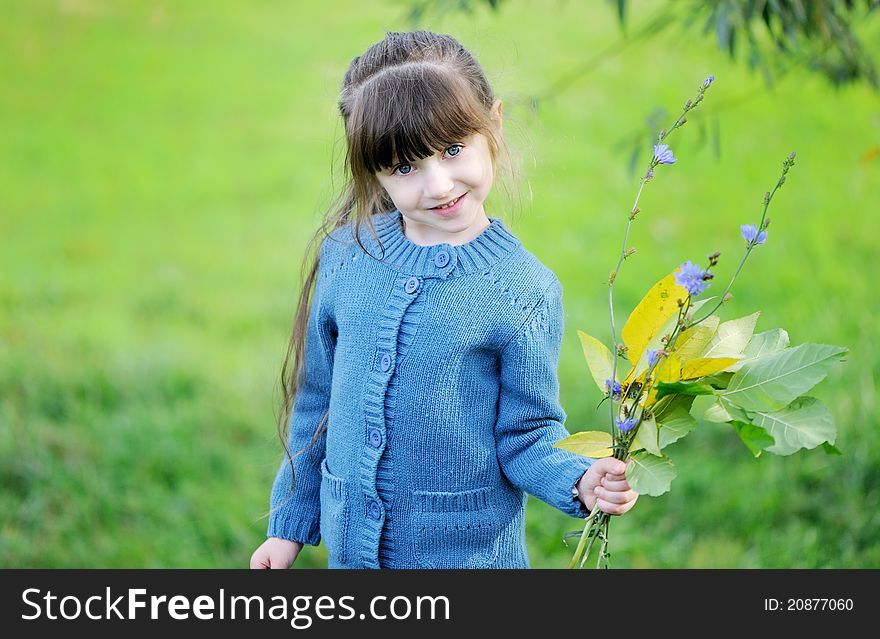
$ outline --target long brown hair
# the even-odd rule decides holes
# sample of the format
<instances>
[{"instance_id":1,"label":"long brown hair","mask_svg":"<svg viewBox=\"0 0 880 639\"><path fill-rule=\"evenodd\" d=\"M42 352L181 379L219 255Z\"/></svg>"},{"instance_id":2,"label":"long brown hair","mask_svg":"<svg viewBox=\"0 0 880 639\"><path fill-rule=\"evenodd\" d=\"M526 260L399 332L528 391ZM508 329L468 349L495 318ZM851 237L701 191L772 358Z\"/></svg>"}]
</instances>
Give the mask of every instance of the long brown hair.
<instances>
[{"instance_id":1,"label":"long brown hair","mask_svg":"<svg viewBox=\"0 0 880 639\"><path fill-rule=\"evenodd\" d=\"M452 36L424 31L387 32L385 37L351 62L344 77L338 106L345 126L346 152L343 170L344 183L340 193L325 214L321 227L308 243L302 267L303 282L280 378L282 393L277 430L291 468L292 486L295 482L292 459L287 443L289 423L303 361L304 345L310 311L312 290L319 268L320 243L336 229L353 223L353 236L363 252L370 254L361 241L361 229L366 226L378 243L378 237L372 223L373 215L393 210L395 206L374 175L398 162L410 162L427 157L477 132L486 136L494 166L502 173L501 183L512 182L519 170L492 112L495 97L483 70L471 54ZM318 441L326 427L328 415L325 411L307 447L296 454L301 454Z\"/></svg>"}]
</instances>

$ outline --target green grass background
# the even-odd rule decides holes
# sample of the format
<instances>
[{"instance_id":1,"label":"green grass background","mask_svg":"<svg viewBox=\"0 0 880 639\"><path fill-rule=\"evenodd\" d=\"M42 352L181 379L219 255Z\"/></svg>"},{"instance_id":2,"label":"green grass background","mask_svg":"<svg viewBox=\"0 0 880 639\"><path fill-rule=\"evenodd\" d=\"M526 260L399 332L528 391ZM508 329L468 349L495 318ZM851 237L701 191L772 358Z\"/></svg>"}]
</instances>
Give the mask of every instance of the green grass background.
<instances>
[{"instance_id":1,"label":"green grass background","mask_svg":"<svg viewBox=\"0 0 880 639\"><path fill-rule=\"evenodd\" d=\"M343 153L335 95L349 61L390 30L408 30L407 2L151 2L84 0L4 2L0 35L0 565L6 567L243 567L265 534L268 491L281 454L274 427L275 386L297 293L301 253L332 193L331 171ZM638 249L615 284L619 323L650 285L683 261L722 251L714 293L729 279L743 248L738 224L758 221L762 194L776 183L784 156L796 149L799 159L772 205L769 242L756 250L736 284L725 320L762 310L757 330L786 327L793 341L844 344L852 354L814 391L836 414L842 458L815 451L754 459L727 425L706 424L668 450L679 471L670 494L641 498L633 512L612 522L613 567L880 567L880 455L877 430L878 326L877 266L880 159L867 155L880 144L880 99L863 86L834 91L821 78L796 70L768 90L761 76L719 52L713 40L675 30L595 59L589 68L533 115L527 101L622 38L609 4L507 1L495 14L481 7L472 16L431 14L418 26L454 34L478 57L505 105L505 130L524 164L520 192L533 194L517 214L499 198L494 210L560 278L565 290L566 332L560 364L561 392L570 431L605 427L580 349L577 328L609 341L606 288L639 178L628 166L633 140L640 140L639 170L650 157L648 118L662 106L658 129L711 72L718 78L701 106L669 141L680 160L647 186L629 243ZM534 567L564 567L571 553L560 539L579 522L530 497L526 538ZM633 34L661 4L640 1L629 19ZM304 549L296 567L326 566L324 546ZM880 42L877 19L857 27L866 42Z\"/></svg>"}]
</instances>

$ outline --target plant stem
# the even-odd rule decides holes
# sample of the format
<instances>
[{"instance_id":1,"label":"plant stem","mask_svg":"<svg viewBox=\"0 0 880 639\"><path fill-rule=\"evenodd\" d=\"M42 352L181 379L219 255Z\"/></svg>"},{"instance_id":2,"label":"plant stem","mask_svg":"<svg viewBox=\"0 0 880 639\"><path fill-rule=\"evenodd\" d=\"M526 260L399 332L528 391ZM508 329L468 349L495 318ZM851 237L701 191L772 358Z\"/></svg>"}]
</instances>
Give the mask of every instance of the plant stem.
<instances>
[{"instance_id":1,"label":"plant stem","mask_svg":"<svg viewBox=\"0 0 880 639\"><path fill-rule=\"evenodd\" d=\"M584 547L590 530L595 521L598 511L598 499L597 503L586 519L584 529L580 538L574 554L567 568L573 568L577 565L578 561L584 552ZM586 554L589 555L589 548Z\"/></svg>"},{"instance_id":2,"label":"plant stem","mask_svg":"<svg viewBox=\"0 0 880 639\"><path fill-rule=\"evenodd\" d=\"M687 325L688 328L700 323L713 314L720 306L725 301L725 297L731 288L735 280L752 250L756 245L756 239L747 243L745 253L733 276L721 296L718 303L705 315L699 319ZM782 185L785 181L785 176L789 169L794 163L795 154L791 153L786 159L783 164L783 171L781 176L771 192L765 194L764 205L760 222L757 226L758 232L764 229L767 210L776 192Z\"/></svg>"}]
</instances>

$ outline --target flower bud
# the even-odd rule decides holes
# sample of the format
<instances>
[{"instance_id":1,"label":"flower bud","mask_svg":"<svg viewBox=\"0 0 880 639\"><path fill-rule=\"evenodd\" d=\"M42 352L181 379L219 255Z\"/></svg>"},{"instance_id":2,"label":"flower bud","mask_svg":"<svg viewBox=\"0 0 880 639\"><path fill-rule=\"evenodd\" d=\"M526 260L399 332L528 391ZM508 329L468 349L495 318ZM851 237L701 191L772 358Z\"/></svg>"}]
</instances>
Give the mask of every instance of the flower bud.
<instances>
[{"instance_id":1,"label":"flower bud","mask_svg":"<svg viewBox=\"0 0 880 639\"><path fill-rule=\"evenodd\" d=\"M632 248L627 249L627 250L624 255L624 259L628 258L630 256L636 252L636 249L631 247Z\"/></svg>"},{"instance_id":2,"label":"flower bud","mask_svg":"<svg viewBox=\"0 0 880 639\"><path fill-rule=\"evenodd\" d=\"M769 204L771 195L770 196L770 192L765 192L764 196L763 197L763 202L765 205Z\"/></svg>"},{"instance_id":3,"label":"flower bud","mask_svg":"<svg viewBox=\"0 0 880 639\"><path fill-rule=\"evenodd\" d=\"M629 220L634 220L636 216L640 211L640 207L635 207L631 212L629 216Z\"/></svg>"},{"instance_id":4,"label":"flower bud","mask_svg":"<svg viewBox=\"0 0 880 639\"><path fill-rule=\"evenodd\" d=\"M761 226L761 230L766 230L769 226L770 222L770 218L768 216L764 221Z\"/></svg>"},{"instance_id":5,"label":"flower bud","mask_svg":"<svg viewBox=\"0 0 880 639\"><path fill-rule=\"evenodd\" d=\"M608 284L613 284L615 280L617 274L617 270L613 270L610 274L608 282L610 283Z\"/></svg>"},{"instance_id":6,"label":"flower bud","mask_svg":"<svg viewBox=\"0 0 880 639\"><path fill-rule=\"evenodd\" d=\"M683 108L688 109L693 105L693 101L690 99L688 99L685 104Z\"/></svg>"},{"instance_id":7,"label":"flower bud","mask_svg":"<svg viewBox=\"0 0 880 639\"><path fill-rule=\"evenodd\" d=\"M687 118L686 117L682 117L677 123L677 126L681 126L687 122Z\"/></svg>"},{"instance_id":8,"label":"flower bud","mask_svg":"<svg viewBox=\"0 0 880 639\"><path fill-rule=\"evenodd\" d=\"M722 302L726 302L732 299L733 297L732 293L728 292L723 296L722 301Z\"/></svg>"},{"instance_id":9,"label":"flower bud","mask_svg":"<svg viewBox=\"0 0 880 639\"><path fill-rule=\"evenodd\" d=\"M660 136L661 140L667 136L668 132L666 128L662 128L660 132Z\"/></svg>"}]
</instances>

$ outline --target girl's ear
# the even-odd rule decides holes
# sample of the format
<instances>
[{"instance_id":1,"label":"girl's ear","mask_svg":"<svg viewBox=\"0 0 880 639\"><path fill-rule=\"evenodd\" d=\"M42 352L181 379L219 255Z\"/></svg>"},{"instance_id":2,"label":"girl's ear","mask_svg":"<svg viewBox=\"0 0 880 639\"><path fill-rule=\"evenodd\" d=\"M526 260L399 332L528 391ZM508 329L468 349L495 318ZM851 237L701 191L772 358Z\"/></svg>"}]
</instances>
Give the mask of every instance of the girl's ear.
<instances>
[{"instance_id":1,"label":"girl's ear","mask_svg":"<svg viewBox=\"0 0 880 639\"><path fill-rule=\"evenodd\" d=\"M496 99L492 106L492 117L496 122L500 131L503 127L503 111L502 102L500 98Z\"/></svg>"}]
</instances>

